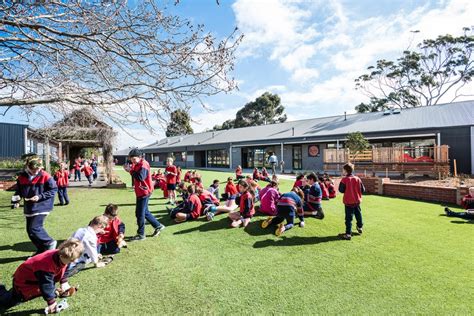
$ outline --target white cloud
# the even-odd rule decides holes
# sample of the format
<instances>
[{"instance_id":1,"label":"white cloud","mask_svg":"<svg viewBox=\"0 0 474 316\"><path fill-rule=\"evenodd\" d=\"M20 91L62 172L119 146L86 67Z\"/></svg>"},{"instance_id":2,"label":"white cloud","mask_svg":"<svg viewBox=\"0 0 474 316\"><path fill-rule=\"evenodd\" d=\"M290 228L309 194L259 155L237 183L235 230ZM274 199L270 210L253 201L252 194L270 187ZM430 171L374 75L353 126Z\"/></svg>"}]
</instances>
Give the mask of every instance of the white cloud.
<instances>
[{"instance_id":1,"label":"white cloud","mask_svg":"<svg viewBox=\"0 0 474 316\"><path fill-rule=\"evenodd\" d=\"M225 121L229 119L234 119L236 113L241 107L237 107L235 108L229 108L221 110L213 111L212 112L204 111L197 115L193 116L193 122L190 123L195 133L204 131L207 129L212 129L216 125L221 125Z\"/></svg>"},{"instance_id":2,"label":"white cloud","mask_svg":"<svg viewBox=\"0 0 474 316\"><path fill-rule=\"evenodd\" d=\"M114 148L118 150L129 148L142 147L151 144L164 137L164 131L158 130L153 133L141 126L137 126L135 127L126 127L122 129L116 127L115 129L118 133L115 143Z\"/></svg>"}]
</instances>

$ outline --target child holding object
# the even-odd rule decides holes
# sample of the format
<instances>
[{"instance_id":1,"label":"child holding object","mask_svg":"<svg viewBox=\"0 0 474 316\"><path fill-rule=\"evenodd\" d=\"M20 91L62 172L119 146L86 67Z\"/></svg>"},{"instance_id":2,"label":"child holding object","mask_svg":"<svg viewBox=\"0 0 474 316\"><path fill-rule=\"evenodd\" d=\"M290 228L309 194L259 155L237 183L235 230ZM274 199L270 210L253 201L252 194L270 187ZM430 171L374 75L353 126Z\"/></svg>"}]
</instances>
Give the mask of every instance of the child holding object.
<instances>
[{"instance_id":1,"label":"child holding object","mask_svg":"<svg viewBox=\"0 0 474 316\"><path fill-rule=\"evenodd\" d=\"M36 254L56 248L57 242L52 238L48 234L44 228L44 222L46 218L53 209L55 196L57 191L57 186L55 181L48 173L43 170L42 159L36 156L28 157L24 170L19 175L17 179L17 187L15 195L24 199L24 214L26 218L26 227L28 236L37 249Z\"/></svg>"},{"instance_id":2,"label":"child holding object","mask_svg":"<svg viewBox=\"0 0 474 316\"><path fill-rule=\"evenodd\" d=\"M106 206L103 216L107 217L108 221L108 224L105 228L103 234L97 234L98 244L98 252L102 254L114 254L119 253L121 248L127 246L124 240L125 229L125 225L118 216L118 206L111 203Z\"/></svg>"},{"instance_id":3,"label":"child holding object","mask_svg":"<svg viewBox=\"0 0 474 316\"><path fill-rule=\"evenodd\" d=\"M78 273L85 268L88 263L92 263L97 268L103 267L107 264L104 262L100 262L100 256L97 249L97 234L103 234L105 228L108 224L108 218L102 215L101 216L97 216L92 219L87 227L78 229L71 237L80 241L81 241L84 247L84 252L82 256L73 262L69 264L64 274L64 279L66 279ZM61 284L65 283L66 280L61 280ZM64 292L66 286L61 288Z\"/></svg>"},{"instance_id":4,"label":"child holding object","mask_svg":"<svg viewBox=\"0 0 474 316\"><path fill-rule=\"evenodd\" d=\"M277 215L274 217L269 217L264 221L262 223L261 227L265 229L270 226L277 225L278 226L275 232L276 236L281 236L284 232L290 229L294 226L294 219L297 212L300 220L300 227L304 227L304 219L302 211L303 202L304 194L302 190L298 187L294 187L291 192L283 194L278 201L277 206ZM282 224L286 219L286 225Z\"/></svg>"},{"instance_id":5,"label":"child holding object","mask_svg":"<svg viewBox=\"0 0 474 316\"><path fill-rule=\"evenodd\" d=\"M354 215L356 219L357 230L360 235L363 231L363 223L361 211L360 204L362 200L362 195L365 191L365 188L360 178L353 175L354 166L349 163L343 166L343 174L345 175L341 180L339 187L339 192L344 194L343 198L343 202L345 206L345 220L346 230L345 234L338 235L343 239L347 240L351 240L352 232L352 222Z\"/></svg>"},{"instance_id":6,"label":"child holding object","mask_svg":"<svg viewBox=\"0 0 474 316\"><path fill-rule=\"evenodd\" d=\"M58 304L56 302L55 283L62 279L68 281L63 276L68 265L80 257L83 251L83 245L78 239L69 239L62 243L57 249L49 250L28 259L18 267L13 276L13 285L11 290L7 291L4 285L0 284L0 306L7 309L16 305L33 299L42 296L47 304L46 313L56 313ZM67 290L70 295L75 294L75 289Z\"/></svg>"},{"instance_id":7,"label":"child holding object","mask_svg":"<svg viewBox=\"0 0 474 316\"><path fill-rule=\"evenodd\" d=\"M67 191L67 187L69 186L69 172L65 163L63 161L60 165L60 169L55 173L54 178L58 187L58 195L60 204L58 205L68 205L70 203Z\"/></svg>"},{"instance_id":8,"label":"child holding object","mask_svg":"<svg viewBox=\"0 0 474 316\"><path fill-rule=\"evenodd\" d=\"M233 212L229 213L229 218L232 222L231 223L231 228L236 228L240 226L246 227L255 213L254 204L254 193L249 183L244 180L240 180L238 183L238 189L240 193L239 203L240 211L238 212Z\"/></svg>"}]
</instances>

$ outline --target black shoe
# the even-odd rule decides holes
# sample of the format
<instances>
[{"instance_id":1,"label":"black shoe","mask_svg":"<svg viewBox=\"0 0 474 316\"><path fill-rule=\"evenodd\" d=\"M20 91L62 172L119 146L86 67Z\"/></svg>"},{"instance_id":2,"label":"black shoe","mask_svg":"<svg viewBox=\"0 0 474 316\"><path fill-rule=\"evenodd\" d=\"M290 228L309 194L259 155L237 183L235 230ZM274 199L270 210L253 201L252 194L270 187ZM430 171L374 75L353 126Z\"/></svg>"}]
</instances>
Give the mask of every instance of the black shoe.
<instances>
[{"instance_id":1,"label":"black shoe","mask_svg":"<svg viewBox=\"0 0 474 316\"><path fill-rule=\"evenodd\" d=\"M145 240L146 238L146 236L144 235L137 235L135 236L130 238L130 241L138 241Z\"/></svg>"},{"instance_id":2,"label":"black shoe","mask_svg":"<svg viewBox=\"0 0 474 316\"><path fill-rule=\"evenodd\" d=\"M151 236L152 237L158 236L165 227L162 223L159 227L155 228L155 229Z\"/></svg>"},{"instance_id":3,"label":"black shoe","mask_svg":"<svg viewBox=\"0 0 474 316\"><path fill-rule=\"evenodd\" d=\"M447 208L444 209L446 216L451 216L452 212L449 208L445 207Z\"/></svg>"}]
</instances>

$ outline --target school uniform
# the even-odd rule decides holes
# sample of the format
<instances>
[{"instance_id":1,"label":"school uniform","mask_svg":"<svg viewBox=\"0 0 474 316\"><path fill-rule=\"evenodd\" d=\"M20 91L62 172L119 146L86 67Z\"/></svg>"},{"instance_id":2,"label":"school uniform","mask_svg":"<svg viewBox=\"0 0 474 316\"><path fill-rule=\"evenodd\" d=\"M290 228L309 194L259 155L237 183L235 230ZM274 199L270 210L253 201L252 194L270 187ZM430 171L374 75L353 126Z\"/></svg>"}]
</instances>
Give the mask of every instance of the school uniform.
<instances>
[{"instance_id":1,"label":"school uniform","mask_svg":"<svg viewBox=\"0 0 474 316\"><path fill-rule=\"evenodd\" d=\"M200 195L199 193L199 198L203 207L212 206L218 206L220 203L218 198L214 196L211 192L204 190Z\"/></svg>"},{"instance_id":2,"label":"school uniform","mask_svg":"<svg viewBox=\"0 0 474 316\"><path fill-rule=\"evenodd\" d=\"M42 296L49 306L55 303L55 283L59 281L63 276L67 266L61 262L58 249L49 250L35 256L31 257L21 264L16 270L13 276L13 285L12 289L8 291L2 286L0 290L0 305L6 308L11 307L23 302Z\"/></svg>"},{"instance_id":3,"label":"school uniform","mask_svg":"<svg viewBox=\"0 0 474 316\"><path fill-rule=\"evenodd\" d=\"M324 182L319 182L320 187L321 189L322 195L322 199L327 200L329 200L329 191Z\"/></svg>"},{"instance_id":4,"label":"school uniform","mask_svg":"<svg viewBox=\"0 0 474 316\"><path fill-rule=\"evenodd\" d=\"M360 204L362 200L362 195L365 191L365 188L360 178L351 174L350 174L341 179L339 186L339 192L344 194L343 198L343 202L345 206L345 216L346 234L351 236L352 230L352 220L355 215L356 223L358 228L363 228L363 223L361 211Z\"/></svg>"},{"instance_id":5,"label":"school uniform","mask_svg":"<svg viewBox=\"0 0 474 316\"><path fill-rule=\"evenodd\" d=\"M331 199L335 198L337 194L334 184L330 181L325 181L325 186L327 187L329 195L330 200Z\"/></svg>"},{"instance_id":6,"label":"school uniform","mask_svg":"<svg viewBox=\"0 0 474 316\"><path fill-rule=\"evenodd\" d=\"M134 189L136 196L136 216L138 229L137 230L137 234L141 236L145 236L145 219L154 227L152 228L157 228L161 226L161 224L150 212L148 206L149 199L154 189L154 187L151 179L150 166L148 162L144 159L141 159L138 163L133 165L130 172L134 180Z\"/></svg>"},{"instance_id":7,"label":"school uniform","mask_svg":"<svg viewBox=\"0 0 474 316\"><path fill-rule=\"evenodd\" d=\"M68 205L70 203L67 191L67 187L69 186L69 172L66 170L62 171L60 170L55 173L54 178L56 182L58 189L58 195L60 203L60 205Z\"/></svg>"},{"instance_id":8,"label":"school uniform","mask_svg":"<svg viewBox=\"0 0 474 316\"><path fill-rule=\"evenodd\" d=\"M167 190L168 190L172 191L176 189L176 182L177 176L176 178L177 170L176 166L172 165L166 167L165 171L167 182Z\"/></svg>"},{"instance_id":9,"label":"school uniform","mask_svg":"<svg viewBox=\"0 0 474 316\"><path fill-rule=\"evenodd\" d=\"M448 208L445 208L446 214L449 217L455 217L469 220L473 220L474 218L474 197L469 194L463 197L461 201L461 206L466 210L468 211L464 212L456 212L452 211Z\"/></svg>"},{"instance_id":10,"label":"school uniform","mask_svg":"<svg viewBox=\"0 0 474 316\"><path fill-rule=\"evenodd\" d=\"M307 212L317 212L316 217L322 219L324 216L324 214L321 206L322 194L321 188L317 182L310 186L308 186L304 189L305 197L305 202L303 206L303 210Z\"/></svg>"},{"instance_id":11,"label":"school uniform","mask_svg":"<svg viewBox=\"0 0 474 316\"><path fill-rule=\"evenodd\" d=\"M291 229L294 225L294 219L296 214L297 208L301 208L303 203L300 197L294 192L289 192L281 195L281 196L277 203L277 214L270 223L270 225L277 225L281 223L286 220L285 230ZM303 217L301 215L300 220L303 220Z\"/></svg>"},{"instance_id":12,"label":"school uniform","mask_svg":"<svg viewBox=\"0 0 474 316\"><path fill-rule=\"evenodd\" d=\"M218 199L220 198L219 192L219 188L217 185L217 187L213 185L211 185L208 189L208 191Z\"/></svg>"},{"instance_id":13,"label":"school uniform","mask_svg":"<svg viewBox=\"0 0 474 316\"><path fill-rule=\"evenodd\" d=\"M54 202L54 196L58 190L55 180L45 171L41 169L36 176L32 176L25 171L21 172L17 179L17 188L15 194L23 198L31 198L35 196L39 196L38 202L24 201L24 213L27 223L26 227L29 238L37 248L37 253L40 253L50 249L55 244L55 240L49 236L43 226L45 218L53 210Z\"/></svg>"},{"instance_id":14,"label":"school uniform","mask_svg":"<svg viewBox=\"0 0 474 316\"><path fill-rule=\"evenodd\" d=\"M190 182L191 174L191 172L189 171L187 171L184 176L184 182Z\"/></svg>"},{"instance_id":15,"label":"school uniform","mask_svg":"<svg viewBox=\"0 0 474 316\"><path fill-rule=\"evenodd\" d=\"M98 252L104 254L115 254L120 252L120 249L117 243L117 240L120 234L125 234L125 225L117 215L113 220L109 220L107 227L104 230L104 234L97 234Z\"/></svg>"},{"instance_id":16,"label":"school uniform","mask_svg":"<svg viewBox=\"0 0 474 316\"><path fill-rule=\"evenodd\" d=\"M236 180L244 179L245 178L242 173L242 169L238 168L238 170L237 168L235 172L236 176Z\"/></svg>"},{"instance_id":17,"label":"school uniform","mask_svg":"<svg viewBox=\"0 0 474 316\"><path fill-rule=\"evenodd\" d=\"M200 198L196 195L198 194L191 194L180 209L180 207L175 208L170 214L171 218L175 220L177 212L178 213L185 213L186 215L186 221L188 220L195 219L199 218L202 214L202 204Z\"/></svg>"},{"instance_id":18,"label":"school uniform","mask_svg":"<svg viewBox=\"0 0 474 316\"><path fill-rule=\"evenodd\" d=\"M244 218L252 218L255 213L254 205L254 201L253 197L250 193L250 192L247 191L241 195L239 201L240 213L243 219Z\"/></svg>"},{"instance_id":19,"label":"school uniform","mask_svg":"<svg viewBox=\"0 0 474 316\"><path fill-rule=\"evenodd\" d=\"M93 160L90 165L93 171L93 179L96 180L98 176L97 167L97 161Z\"/></svg>"},{"instance_id":20,"label":"school uniform","mask_svg":"<svg viewBox=\"0 0 474 316\"><path fill-rule=\"evenodd\" d=\"M78 181L77 180L81 181L81 162L78 160L76 160L73 166L75 178L74 177L74 181Z\"/></svg>"},{"instance_id":21,"label":"school uniform","mask_svg":"<svg viewBox=\"0 0 474 316\"><path fill-rule=\"evenodd\" d=\"M81 168L83 169L82 170L87 179L89 183L89 185L91 185L93 181L93 177L92 176L94 172L92 168L89 166L85 166Z\"/></svg>"}]
</instances>

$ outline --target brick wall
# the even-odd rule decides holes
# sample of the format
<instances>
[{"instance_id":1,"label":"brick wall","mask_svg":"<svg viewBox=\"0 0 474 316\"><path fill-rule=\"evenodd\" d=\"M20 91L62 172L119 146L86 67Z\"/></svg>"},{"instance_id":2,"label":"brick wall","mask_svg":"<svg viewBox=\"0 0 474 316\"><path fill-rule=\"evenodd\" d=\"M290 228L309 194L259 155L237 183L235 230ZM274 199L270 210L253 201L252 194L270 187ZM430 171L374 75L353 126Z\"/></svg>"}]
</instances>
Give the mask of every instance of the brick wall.
<instances>
[{"instance_id":1,"label":"brick wall","mask_svg":"<svg viewBox=\"0 0 474 316\"><path fill-rule=\"evenodd\" d=\"M457 188L435 187L426 186L392 183L383 183L383 195L390 196L416 199L418 200L431 201L456 204L457 202Z\"/></svg>"},{"instance_id":2,"label":"brick wall","mask_svg":"<svg viewBox=\"0 0 474 316\"><path fill-rule=\"evenodd\" d=\"M16 182L17 181L0 181L0 190L10 191L15 190Z\"/></svg>"}]
</instances>

